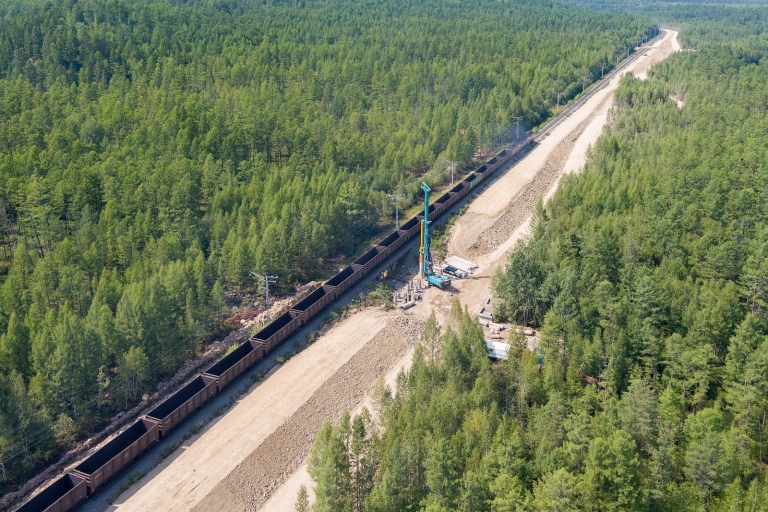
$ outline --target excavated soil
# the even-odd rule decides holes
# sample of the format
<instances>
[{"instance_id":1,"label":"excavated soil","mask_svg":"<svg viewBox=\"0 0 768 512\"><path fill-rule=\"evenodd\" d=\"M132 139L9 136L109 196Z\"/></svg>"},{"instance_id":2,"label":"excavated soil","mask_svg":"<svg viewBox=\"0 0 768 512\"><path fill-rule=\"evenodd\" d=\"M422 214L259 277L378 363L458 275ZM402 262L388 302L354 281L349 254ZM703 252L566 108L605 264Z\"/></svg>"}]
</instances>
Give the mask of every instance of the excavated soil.
<instances>
[{"instance_id":1,"label":"excavated soil","mask_svg":"<svg viewBox=\"0 0 768 512\"><path fill-rule=\"evenodd\" d=\"M312 397L262 443L201 501L193 510L206 512L219 511L256 510L266 502L275 490L300 467L310 452L315 434L326 420L338 421L344 412L351 410L371 392L378 378L386 373L409 347L416 343L423 328L423 320L398 311L390 320L386 327L382 330L320 387Z\"/></svg>"},{"instance_id":2,"label":"excavated soil","mask_svg":"<svg viewBox=\"0 0 768 512\"><path fill-rule=\"evenodd\" d=\"M579 137L594 118L593 113L565 137L549 156L532 181L514 196L501 216L489 227L482 232L475 243L469 247L468 254L471 258L491 253L503 243L509 239L513 232L521 226L526 219L530 217L537 201L548 191L552 188L561 176L565 163L568 159Z\"/></svg>"},{"instance_id":3,"label":"excavated soil","mask_svg":"<svg viewBox=\"0 0 768 512\"><path fill-rule=\"evenodd\" d=\"M450 252L480 264L479 276L485 269L483 263L500 247L506 245L515 232L525 225L540 198L548 199L556 188L558 181L564 172L574 172L584 164L586 149L582 135L587 134L591 144L599 136L608 111L613 105L613 90L618 86L619 78L614 78L609 85L596 93L594 98L586 103L571 115L571 121L575 121L584 110L590 113L573 124L567 120L555 129L517 165L514 172L520 178L502 177L500 182L482 193L479 201L473 202L468 210L453 226L449 240ZM668 31L664 38L649 49L627 68L626 72L630 72L642 79L646 78L650 67L680 49L676 39L677 32ZM546 147L549 152L542 155ZM550 145L557 139L556 145Z\"/></svg>"},{"instance_id":4,"label":"excavated soil","mask_svg":"<svg viewBox=\"0 0 768 512\"><path fill-rule=\"evenodd\" d=\"M186 472L186 483L156 482L175 503L173 510L224 511L249 511L261 508L281 485L305 463L315 434L325 420L338 421L343 411L355 409L372 390L378 377L390 371L416 341L423 327L423 320L434 306L441 324L448 310L452 293L429 289L420 303L407 314L397 310L373 321L388 324L379 330L380 325L366 324L370 332L360 332L361 325L347 335L359 335L360 349L318 386L312 394L258 444L243 445L241 462L224 471L198 467L197 474ZM462 302L472 311L488 298L490 277L494 268L503 263L503 254L520 235L538 199L551 193L574 150L582 151L586 144L581 135L593 131L590 123L599 124L595 113L608 107L604 101L596 99L588 116L578 119L574 116L542 141L539 156L531 155L511 173L485 192L453 226L449 243L452 253L471 258L477 256L480 267L473 278L456 282L454 292L458 292ZM660 47L648 52L634 67L646 69L675 49L669 42L676 34L670 33ZM136 503L150 506L135 509L164 508L151 500ZM305 366L318 357L307 354ZM241 417L239 436L244 434ZM214 484L220 478L216 472L228 475ZM256 416L249 412L250 421L256 421ZM239 416L233 411L227 416ZM202 489L210 485L210 492Z\"/></svg>"},{"instance_id":5,"label":"excavated soil","mask_svg":"<svg viewBox=\"0 0 768 512\"><path fill-rule=\"evenodd\" d=\"M587 149L598 137L606 120L607 112L612 104L612 93L618 78L608 88L596 94L604 96L586 105L590 114L579 120L574 118L553 130L541 144L541 149L550 153L542 155L534 149L517 165L514 172L487 189L455 223L449 237L449 243L452 253L474 260L481 266L472 278L455 282L454 293L458 292L462 303L474 314L484 304L490 293L490 278L494 269L504 261L504 253L525 231L536 202L542 197L546 199L553 193L562 174L577 171L583 166ZM424 301L409 311L424 318L432 311L436 312L439 323L445 323L453 294L431 289L424 294ZM263 510L289 510L294 505L297 486L302 482L311 487L311 483L304 467L291 477L291 484L279 489L273 500L267 503ZM676 33L670 31L663 41L649 51L631 66L629 71L645 73L650 66L675 51ZM236 503L230 491L219 494L222 504Z\"/></svg>"}]
</instances>

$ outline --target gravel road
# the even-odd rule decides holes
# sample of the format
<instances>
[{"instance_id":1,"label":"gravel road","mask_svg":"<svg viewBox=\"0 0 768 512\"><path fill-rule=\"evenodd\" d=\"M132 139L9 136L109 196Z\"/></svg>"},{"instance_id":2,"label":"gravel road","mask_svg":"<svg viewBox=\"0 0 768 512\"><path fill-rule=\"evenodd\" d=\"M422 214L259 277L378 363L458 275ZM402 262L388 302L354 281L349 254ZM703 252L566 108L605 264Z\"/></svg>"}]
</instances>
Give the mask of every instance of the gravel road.
<instances>
[{"instance_id":1,"label":"gravel road","mask_svg":"<svg viewBox=\"0 0 768 512\"><path fill-rule=\"evenodd\" d=\"M397 311L390 318L386 326L329 379L284 423L266 439L198 504L192 510L199 512L246 510L257 510L290 475L301 466L311 449L314 437L325 421L337 422L344 412L351 410L371 392L375 384L411 345L416 343L423 328L423 322L413 316Z\"/></svg>"}]
</instances>

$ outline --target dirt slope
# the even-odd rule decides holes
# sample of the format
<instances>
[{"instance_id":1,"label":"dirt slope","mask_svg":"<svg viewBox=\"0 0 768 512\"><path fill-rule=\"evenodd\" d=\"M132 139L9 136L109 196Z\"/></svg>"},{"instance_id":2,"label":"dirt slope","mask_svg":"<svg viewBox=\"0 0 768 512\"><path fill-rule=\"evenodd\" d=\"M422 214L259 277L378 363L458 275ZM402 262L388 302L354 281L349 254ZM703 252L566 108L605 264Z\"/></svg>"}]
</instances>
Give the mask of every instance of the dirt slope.
<instances>
[{"instance_id":1,"label":"dirt slope","mask_svg":"<svg viewBox=\"0 0 768 512\"><path fill-rule=\"evenodd\" d=\"M618 84L617 78L587 102L549 135L521 161L517 163L472 202L465 213L455 222L449 238L450 253L475 261L480 267L472 279L454 282L462 303L468 306L471 312L477 312L490 294L490 277L498 266L504 264L506 252L527 233L531 213L540 196L549 199L556 189L559 178L565 173L578 171L583 167L588 148L597 140L607 120L607 114L612 105L612 96ZM279 488L261 510L293 510L298 489L303 484L312 487L304 465ZM645 75L652 64L679 50L676 39L677 33L668 31L664 38L629 68L632 73ZM425 318L434 310L440 323L444 324L450 307L451 295L437 290L430 290L425 297L425 301L413 309L413 314ZM389 383L393 383L397 368L408 365L402 359L390 373Z\"/></svg>"},{"instance_id":2,"label":"dirt slope","mask_svg":"<svg viewBox=\"0 0 768 512\"><path fill-rule=\"evenodd\" d=\"M388 374L389 381L410 356L407 348L415 341L422 322L434 307L439 322L444 323L450 304L451 294L433 289L425 293L425 300L407 313L367 310L345 320L251 391L233 409L121 496L110 510L206 510L292 510L297 486L309 481L304 464L315 433L325 418L337 419L343 411L359 408L380 375ZM490 276L505 260L505 254L527 231L532 210L539 198L552 195L563 172L575 172L583 166L585 152L602 131L618 79L613 80L554 130L510 170L502 170L496 182L471 203L465 214L454 223L449 242L450 253L472 260L480 266L472 279L454 282L462 302L476 313L490 294ZM675 32L667 31L664 38L629 68L643 78L650 66L678 49Z\"/></svg>"},{"instance_id":3,"label":"dirt slope","mask_svg":"<svg viewBox=\"0 0 768 512\"><path fill-rule=\"evenodd\" d=\"M612 98L619 81L617 76L542 140L520 161L511 170L501 170L503 175L492 186L485 189L470 205L464 215L457 219L451 231L448 245L450 253L472 261L478 265L473 279L455 283L462 301L473 313L478 312L490 294L489 283L494 271L505 262L507 252L522 238L528 234L531 213L539 198L548 199L555 191L560 177L567 172L577 172L583 167L588 148L597 140L607 120L608 112L613 107ZM678 49L677 32L665 31L664 37L643 55L630 65L627 71L643 78L650 67ZM442 299L436 296L433 303L439 307Z\"/></svg>"},{"instance_id":4,"label":"dirt slope","mask_svg":"<svg viewBox=\"0 0 768 512\"><path fill-rule=\"evenodd\" d=\"M373 388L379 376L383 376L407 349L416 342L424 324L413 316L395 312L386 325L328 380L284 423L253 451L192 510L202 512L226 512L234 510L254 510L264 504L278 486L284 482L303 462L309 454L315 434L326 420L338 421L344 412L352 410Z\"/></svg>"},{"instance_id":5,"label":"dirt slope","mask_svg":"<svg viewBox=\"0 0 768 512\"><path fill-rule=\"evenodd\" d=\"M228 412L206 428L185 447L167 459L120 497L109 510L142 511L154 510L171 511L189 510L202 500L207 494L315 394L318 389L387 325L389 315L381 309L371 309L353 316L332 329L314 344L290 360L247 394Z\"/></svg>"}]
</instances>

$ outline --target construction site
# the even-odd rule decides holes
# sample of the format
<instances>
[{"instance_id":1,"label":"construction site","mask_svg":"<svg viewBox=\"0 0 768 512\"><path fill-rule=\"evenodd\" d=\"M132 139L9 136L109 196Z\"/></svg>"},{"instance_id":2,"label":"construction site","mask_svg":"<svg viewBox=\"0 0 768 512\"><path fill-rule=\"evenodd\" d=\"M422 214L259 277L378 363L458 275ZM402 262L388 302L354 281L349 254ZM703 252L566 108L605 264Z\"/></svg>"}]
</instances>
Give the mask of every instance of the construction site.
<instances>
[{"instance_id":1,"label":"construction site","mask_svg":"<svg viewBox=\"0 0 768 512\"><path fill-rule=\"evenodd\" d=\"M478 184L458 186L431 203L429 187L423 183L424 210L325 283L317 287L215 365L188 385L190 398L207 389L208 399L189 407L190 420L180 427L174 422L143 426L164 444L107 483L87 483L102 490L83 503L79 510L162 511L224 511L293 510L299 488L304 484L311 492L312 482L305 468L315 435L326 420L337 421L345 411L371 410L371 393L379 380L394 389L398 372L407 371L427 318L434 313L440 326L445 326L455 297L483 327L489 358L505 361L511 352L509 340L524 341L526 349L538 353L538 333L527 326L496 322L490 278L505 264L507 252L529 234L531 219L537 200L552 197L563 174L580 172L589 149L606 125L620 75L628 72L644 79L649 68L680 48L674 31L665 31L617 74L598 84L585 99L552 126L532 136L529 145L477 170ZM459 209L444 236L445 259L433 259L431 233L443 211ZM349 304L383 282L391 292L391 307L365 307L364 301ZM223 389L241 375L253 375L269 361L268 372L224 396ZM300 328L295 345L311 342L299 351L277 346ZM85 485L87 469L80 465L83 482L73 480L69 486ZM220 396L202 408L202 404L214 396L217 385ZM152 454L171 446L162 458ZM333 302L345 291L349 300Z\"/></svg>"}]
</instances>

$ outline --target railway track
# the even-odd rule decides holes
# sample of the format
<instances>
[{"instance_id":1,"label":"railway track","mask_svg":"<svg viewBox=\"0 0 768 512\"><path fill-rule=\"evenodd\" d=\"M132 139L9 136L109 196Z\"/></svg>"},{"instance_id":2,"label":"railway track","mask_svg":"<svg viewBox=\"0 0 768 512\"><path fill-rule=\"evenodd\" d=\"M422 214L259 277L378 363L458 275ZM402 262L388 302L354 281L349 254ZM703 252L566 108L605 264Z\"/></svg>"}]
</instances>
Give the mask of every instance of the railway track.
<instances>
[{"instance_id":1,"label":"railway track","mask_svg":"<svg viewBox=\"0 0 768 512\"><path fill-rule=\"evenodd\" d=\"M599 81L595 83L580 97L575 101L566 107L563 111L550 121L545 124L541 128L532 139L535 141L545 137L553 129L557 126L575 110L581 106L593 96L598 91L608 84L614 78L623 72L631 64L643 55L651 48L652 44L664 36L660 32L655 37L640 47L617 67L612 70Z\"/></svg>"},{"instance_id":2,"label":"railway track","mask_svg":"<svg viewBox=\"0 0 768 512\"><path fill-rule=\"evenodd\" d=\"M121 433L95 451L17 510L17 512L68 512L88 497L105 489L114 491L119 482L113 481L106 485L113 476L159 444L180 437L178 427L209 403L220 403L224 396L234 396L234 387L230 385L261 361L274 359L279 353L289 350L283 342L305 327L317 326L320 322L320 315L330 304L349 299L347 292L372 276L379 270L402 256L416 240L424 214L419 214L411 218L376 244L336 275L311 292L306 298L293 305L289 310L214 364ZM594 84L580 97L538 131L499 152L430 205L427 213L428 221L434 221L443 216L457 204L464 201L472 190L531 143L540 140L597 92L648 50L662 34L658 34L600 81Z\"/></svg>"}]
</instances>

